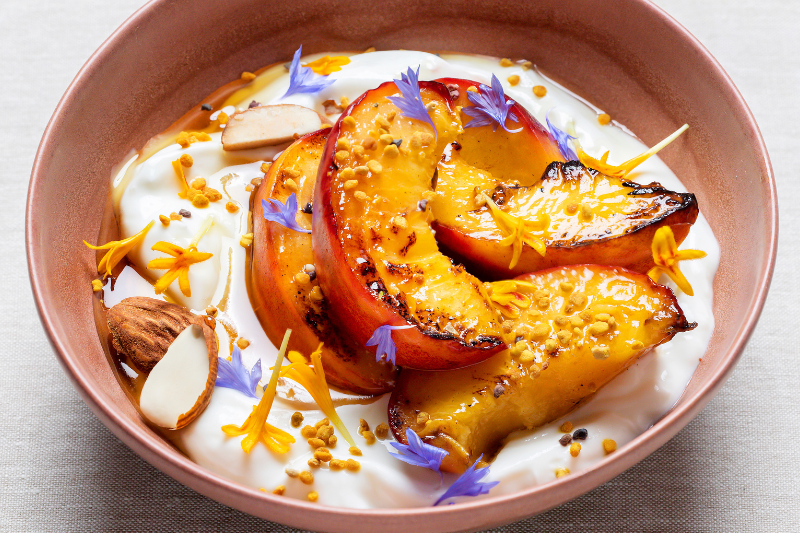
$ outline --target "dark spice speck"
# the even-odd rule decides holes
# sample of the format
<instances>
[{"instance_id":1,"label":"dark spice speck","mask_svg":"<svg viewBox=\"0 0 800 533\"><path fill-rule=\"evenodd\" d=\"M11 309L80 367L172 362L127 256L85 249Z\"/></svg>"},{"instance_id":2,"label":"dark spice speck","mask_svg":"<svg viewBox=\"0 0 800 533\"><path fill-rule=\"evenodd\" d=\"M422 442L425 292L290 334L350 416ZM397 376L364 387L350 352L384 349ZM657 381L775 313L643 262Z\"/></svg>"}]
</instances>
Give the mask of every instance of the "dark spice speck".
<instances>
[{"instance_id":1,"label":"dark spice speck","mask_svg":"<svg viewBox=\"0 0 800 533\"><path fill-rule=\"evenodd\" d=\"M461 150L462 146L459 142L455 141L454 140L451 144L457 151Z\"/></svg>"},{"instance_id":2,"label":"dark spice speck","mask_svg":"<svg viewBox=\"0 0 800 533\"><path fill-rule=\"evenodd\" d=\"M494 389L493 393L495 398L497 398L504 394L505 390L504 386L500 384L497 384Z\"/></svg>"},{"instance_id":3,"label":"dark spice speck","mask_svg":"<svg viewBox=\"0 0 800 533\"><path fill-rule=\"evenodd\" d=\"M192 215L191 212L185 209L181 209L179 212L180 215L185 218L191 218Z\"/></svg>"},{"instance_id":4,"label":"dark spice speck","mask_svg":"<svg viewBox=\"0 0 800 533\"><path fill-rule=\"evenodd\" d=\"M248 108L252 108L261 106L262 105L258 102L254 100L252 101L251 101L248 107Z\"/></svg>"},{"instance_id":5,"label":"dark spice speck","mask_svg":"<svg viewBox=\"0 0 800 533\"><path fill-rule=\"evenodd\" d=\"M209 104L205 103L201 105L201 109L204 111L212 111L213 109L213 107Z\"/></svg>"},{"instance_id":6,"label":"dark spice speck","mask_svg":"<svg viewBox=\"0 0 800 533\"><path fill-rule=\"evenodd\" d=\"M311 281L314 281L316 279L317 275L316 271L314 270L315 271L308 272L309 277Z\"/></svg>"},{"instance_id":7,"label":"dark spice speck","mask_svg":"<svg viewBox=\"0 0 800 533\"><path fill-rule=\"evenodd\" d=\"M424 211L427 209L428 201L428 200L423 199L418 202L418 208L420 211Z\"/></svg>"},{"instance_id":8,"label":"dark spice speck","mask_svg":"<svg viewBox=\"0 0 800 533\"><path fill-rule=\"evenodd\" d=\"M558 442L563 446L568 446L572 441L572 436L568 434L562 435Z\"/></svg>"},{"instance_id":9,"label":"dark spice speck","mask_svg":"<svg viewBox=\"0 0 800 533\"><path fill-rule=\"evenodd\" d=\"M515 343L518 342L523 341L525 337L520 335L515 337Z\"/></svg>"},{"instance_id":10,"label":"dark spice speck","mask_svg":"<svg viewBox=\"0 0 800 533\"><path fill-rule=\"evenodd\" d=\"M401 145L403 140L402 139L393 139L392 143L390 144L394 144L398 149Z\"/></svg>"},{"instance_id":11,"label":"dark spice speck","mask_svg":"<svg viewBox=\"0 0 800 533\"><path fill-rule=\"evenodd\" d=\"M585 440L588 436L588 430L584 428L580 428L576 430L572 433L572 438L576 440Z\"/></svg>"},{"instance_id":12,"label":"dark spice speck","mask_svg":"<svg viewBox=\"0 0 800 533\"><path fill-rule=\"evenodd\" d=\"M311 202L309 202L305 204L306 205L302 208L302 212L306 214L312 214L313 210L313 207Z\"/></svg>"}]
</instances>

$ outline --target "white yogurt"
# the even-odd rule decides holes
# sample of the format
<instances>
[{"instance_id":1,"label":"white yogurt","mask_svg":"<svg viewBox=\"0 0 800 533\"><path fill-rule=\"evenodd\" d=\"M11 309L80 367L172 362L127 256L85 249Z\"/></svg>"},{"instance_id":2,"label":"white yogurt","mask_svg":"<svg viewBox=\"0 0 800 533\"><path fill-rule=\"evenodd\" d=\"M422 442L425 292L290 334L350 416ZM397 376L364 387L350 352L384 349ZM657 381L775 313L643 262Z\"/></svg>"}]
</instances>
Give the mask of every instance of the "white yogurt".
<instances>
[{"instance_id":1,"label":"white yogurt","mask_svg":"<svg viewBox=\"0 0 800 533\"><path fill-rule=\"evenodd\" d=\"M252 178L262 177L260 162L273 160L278 148L228 153L222 150L219 134L213 134L211 142L198 142L185 149L173 144L134 167L130 181L114 180L123 187L118 216L123 236L135 234L151 220L157 220L142 244L128 256L139 270L155 280L165 271L146 271L147 261L165 255L149 249L160 239L185 247L208 216L215 224L199 242L198 251L214 253L214 258L190 267L191 298L181 295L175 282L167 295L197 312L211 304L221 308L217 326L221 358L229 355L225 322L251 343L243 352L243 363L249 368L260 358L266 381L278 353L257 322L246 290L245 253L238 240L248 231L248 193L245 188ZM707 251L705 259L680 264L696 295L689 298L663 277L661 281L672 287L688 319L699 324L694 331L678 334L671 342L657 348L599 392L594 399L562 419L537 429L514 434L492 464L488 479L501 481L489 495L507 494L555 479L555 469L565 467L575 472L603 458L602 439L614 439L621 448L648 428L675 405L706 349L714 327L712 282L719 262L719 246L705 218L701 214L681 247ZM337 411L363 451L361 472L332 471L325 467L313 470L315 481L311 487L287 476L284 469L305 470L313 452L290 422L292 412L299 410L311 424L324 417L305 391L285 381L269 416L269 422L293 434L298 441L287 454L275 454L258 443L248 456L240 448L241 437L227 438L220 429L222 425L243 423L256 401L230 389L216 388L207 409L193 424L178 433L177 441L193 460L211 471L251 487L271 491L279 485L286 485L286 496L305 499L310 490L318 491L320 504L356 508L393 508L431 505L455 477L447 475L443 483L435 472L405 464L389 456L389 440L368 447L356 432L361 417L373 427L386 420L388 394L363 404L344 394L334 394ZM497 59L458 55L439 56L421 52L395 51L353 55L350 64L329 76L337 82L316 95L298 94L281 100L290 80L285 72L251 98L263 104L294 103L324 112L324 100L352 99L420 64L420 80L455 76L489 84L493 72L503 83L507 96L517 101L542 123L552 107L551 121L563 130L572 119L586 153L596 157L610 149L609 164L619 164L648 148L619 127L598 125L597 112L534 70L500 67ZM202 210L177 197L181 187L170 163L184 153L192 155L195 164L186 172L189 180L203 175L209 186L223 192L223 199ZM642 184L657 181L674 191L686 191L678 179L657 157L652 157L627 177ZM590 432L577 459L559 444L559 425L566 419ZM184 209L191 211L193 217L162 226L157 218ZM152 287L145 283L128 283L126 288L144 296L153 296ZM332 450L335 458L349 458L346 441L339 435L339 445ZM541 99L531 93L533 85L545 85L548 94ZM233 215L224 208L229 199L243 208ZM520 83L513 87L505 81L512 74L520 75ZM106 301L109 305L119 298L107 290ZM251 99L236 105L245 108Z\"/></svg>"}]
</instances>

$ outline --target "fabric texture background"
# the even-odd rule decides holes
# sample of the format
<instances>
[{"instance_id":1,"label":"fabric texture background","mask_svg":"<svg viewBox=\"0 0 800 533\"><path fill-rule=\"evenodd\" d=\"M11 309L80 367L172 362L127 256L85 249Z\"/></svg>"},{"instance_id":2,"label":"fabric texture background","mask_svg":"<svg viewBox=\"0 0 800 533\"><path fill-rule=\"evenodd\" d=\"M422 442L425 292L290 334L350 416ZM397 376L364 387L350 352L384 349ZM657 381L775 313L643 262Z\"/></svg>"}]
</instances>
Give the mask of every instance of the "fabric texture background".
<instances>
[{"instance_id":1,"label":"fabric texture background","mask_svg":"<svg viewBox=\"0 0 800 533\"><path fill-rule=\"evenodd\" d=\"M800 286L794 261L800 258L800 235L795 226L800 216L791 199L800 195L795 158L800 147L800 46L800 0L657 0L660 5L700 39L728 71L752 109L769 147L782 203L780 249L771 292L759 324L731 379L698 417L675 438L635 467L586 495L542 515L494 530L498 532L557 532L800 531L800 451L795 433L800 421L795 395L800 391L800 346L783 336L796 326ZM0 280L4 321L0 322L0 407L0 531L248 531L286 532L294 530L240 513L193 492L147 464L113 436L84 404L57 363L37 316L28 282L24 245L24 205L35 150L54 107L81 65L112 31L142 4L142 0L74 0L70 2L5 0L0 5L0 113L5 125L0 131L0 191L0 225L3 229Z\"/></svg>"}]
</instances>

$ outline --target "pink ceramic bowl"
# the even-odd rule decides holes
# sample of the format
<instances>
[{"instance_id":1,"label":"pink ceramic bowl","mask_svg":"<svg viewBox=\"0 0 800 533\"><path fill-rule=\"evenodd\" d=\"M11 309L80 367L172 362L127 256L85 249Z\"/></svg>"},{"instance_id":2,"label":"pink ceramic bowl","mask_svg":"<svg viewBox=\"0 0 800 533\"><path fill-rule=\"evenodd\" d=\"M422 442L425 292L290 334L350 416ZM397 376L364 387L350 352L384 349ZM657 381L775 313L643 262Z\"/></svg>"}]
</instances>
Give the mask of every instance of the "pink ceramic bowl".
<instances>
[{"instance_id":1,"label":"pink ceramic bowl","mask_svg":"<svg viewBox=\"0 0 800 533\"><path fill-rule=\"evenodd\" d=\"M104 43L81 70L59 104L44 135L34 165L28 198L26 239L31 282L44 327L67 374L101 421L145 460L186 485L218 501L251 514L296 527L329 531L455 531L479 529L513 521L552 508L605 482L635 464L673 437L705 406L729 375L754 327L766 296L776 254L777 208L774 180L763 140L749 110L727 75L698 41L661 10L644 0L573 1L541 0L534 2L495 0L485 2L405 0L401 11L366 0L353 0L338 7L312 0L234 0L156 0L137 12ZM90 282L95 276L95 255L80 243L98 235L113 166L217 88L246 71L289 58L300 42L306 52L368 48L446 50L526 58L633 130L650 146L685 122L693 127L662 157L697 198L721 245L721 262L714 286L716 329L705 357L678 404L647 432L591 468L518 493L443 507L369 511L331 508L252 490L202 469L143 424L112 373L96 332Z\"/></svg>"}]
</instances>

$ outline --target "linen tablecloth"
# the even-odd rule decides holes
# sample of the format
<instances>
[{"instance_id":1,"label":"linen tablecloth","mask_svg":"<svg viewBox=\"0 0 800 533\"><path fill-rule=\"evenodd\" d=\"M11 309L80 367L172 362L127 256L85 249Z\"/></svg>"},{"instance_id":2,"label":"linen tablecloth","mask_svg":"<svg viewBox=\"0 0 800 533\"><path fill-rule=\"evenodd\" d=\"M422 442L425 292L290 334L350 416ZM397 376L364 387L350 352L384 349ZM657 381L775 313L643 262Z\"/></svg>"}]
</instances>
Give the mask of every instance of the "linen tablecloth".
<instances>
[{"instance_id":1,"label":"linen tablecloth","mask_svg":"<svg viewBox=\"0 0 800 533\"><path fill-rule=\"evenodd\" d=\"M756 116L772 157L782 210L779 254L772 289L759 324L736 370L718 395L686 429L646 460L599 488L548 513L495 530L509 533L525 531L551 532L800 531L800 449L797 436L800 413L796 396L800 390L800 343L790 333L798 330L800 235L796 202L800 187L796 158L800 145L800 0L658 0L658 4L703 41L732 77ZM27 277L23 233L24 207L29 175L37 144L56 103L82 64L110 33L142 4L142 0L74 0L70 2L0 1L0 166L0 226L3 236L0 257L0 341L0 529L7 531L294 531L227 508L188 489L144 462L108 431L81 400L56 361L36 314Z\"/></svg>"}]
</instances>

